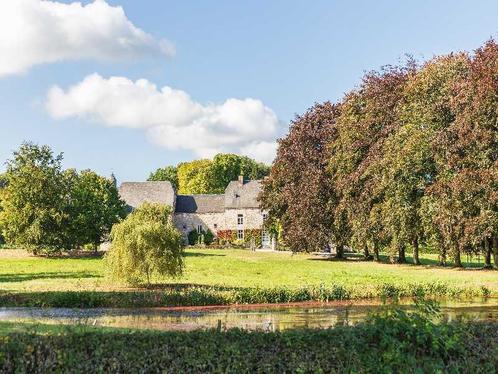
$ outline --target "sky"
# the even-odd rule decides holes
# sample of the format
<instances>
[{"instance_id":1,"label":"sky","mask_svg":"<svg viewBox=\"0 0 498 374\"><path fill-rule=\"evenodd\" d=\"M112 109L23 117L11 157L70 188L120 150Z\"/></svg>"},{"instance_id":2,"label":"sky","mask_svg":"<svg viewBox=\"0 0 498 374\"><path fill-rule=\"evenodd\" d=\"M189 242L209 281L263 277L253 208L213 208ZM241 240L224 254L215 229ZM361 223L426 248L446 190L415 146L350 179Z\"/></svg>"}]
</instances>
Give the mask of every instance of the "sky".
<instances>
[{"instance_id":1,"label":"sky","mask_svg":"<svg viewBox=\"0 0 498 374\"><path fill-rule=\"evenodd\" d=\"M287 133L290 121L317 102L336 101L359 83L364 72L401 61L407 53L421 61L453 51L473 50L498 33L498 2L494 0L404 0L305 1L301 0L205 1L132 0L84 1L0 0L0 172L5 169L4 163L24 140L49 145L56 153L64 152L64 167L93 170L105 176L114 173L119 181L142 181L156 168L224 152L243 154L269 164L276 152L276 140Z\"/></svg>"}]
</instances>

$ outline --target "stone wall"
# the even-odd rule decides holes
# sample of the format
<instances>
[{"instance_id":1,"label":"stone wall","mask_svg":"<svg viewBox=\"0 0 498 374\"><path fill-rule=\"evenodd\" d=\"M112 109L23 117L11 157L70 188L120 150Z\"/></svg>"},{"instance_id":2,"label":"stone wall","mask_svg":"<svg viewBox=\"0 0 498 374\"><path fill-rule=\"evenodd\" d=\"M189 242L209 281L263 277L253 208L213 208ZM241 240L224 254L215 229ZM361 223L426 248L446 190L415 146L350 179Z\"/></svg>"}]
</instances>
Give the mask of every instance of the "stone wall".
<instances>
[{"instance_id":1,"label":"stone wall","mask_svg":"<svg viewBox=\"0 0 498 374\"><path fill-rule=\"evenodd\" d=\"M174 220L175 226L184 234L185 238L191 230L197 230L198 225L202 226L203 230L209 229L214 235L219 230L255 229L261 229L263 225L263 215L260 209L226 209L224 213L174 213ZM243 214L243 225L239 226L237 222L238 214Z\"/></svg>"},{"instance_id":2,"label":"stone wall","mask_svg":"<svg viewBox=\"0 0 498 374\"><path fill-rule=\"evenodd\" d=\"M243 215L243 229L261 229L263 225L263 215L260 209L225 209L225 230L236 230L240 228L237 222L238 213Z\"/></svg>"},{"instance_id":3,"label":"stone wall","mask_svg":"<svg viewBox=\"0 0 498 374\"><path fill-rule=\"evenodd\" d=\"M223 229L225 225L225 217L224 213L204 213L200 214L196 213L174 213L174 221L175 225L183 234L186 239L189 232L193 230L197 230L199 224L201 225L204 231L210 230L214 234L216 235L216 232Z\"/></svg>"}]
</instances>

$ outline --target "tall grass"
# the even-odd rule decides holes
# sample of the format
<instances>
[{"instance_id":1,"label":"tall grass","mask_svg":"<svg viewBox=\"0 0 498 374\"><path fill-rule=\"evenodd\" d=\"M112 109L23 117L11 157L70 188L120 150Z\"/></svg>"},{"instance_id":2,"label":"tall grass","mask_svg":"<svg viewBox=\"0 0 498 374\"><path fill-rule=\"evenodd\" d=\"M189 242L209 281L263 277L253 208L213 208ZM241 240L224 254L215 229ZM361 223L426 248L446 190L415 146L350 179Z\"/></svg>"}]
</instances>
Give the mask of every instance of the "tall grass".
<instances>
[{"instance_id":1,"label":"tall grass","mask_svg":"<svg viewBox=\"0 0 498 374\"><path fill-rule=\"evenodd\" d=\"M0 293L0 306L61 307L75 307L79 308L100 307L140 307L195 306L245 304L304 302L309 301L324 302L340 300L350 300L370 298L393 298L423 296L434 298L439 298L443 297L457 299L476 297L490 297L491 291L485 287L459 287L451 286L445 283L403 284L384 283L370 288L337 284L299 287L281 287L265 288L259 287L243 288L212 286L179 286L166 289L133 291L58 291L36 292L6 292Z\"/></svg>"}]
</instances>

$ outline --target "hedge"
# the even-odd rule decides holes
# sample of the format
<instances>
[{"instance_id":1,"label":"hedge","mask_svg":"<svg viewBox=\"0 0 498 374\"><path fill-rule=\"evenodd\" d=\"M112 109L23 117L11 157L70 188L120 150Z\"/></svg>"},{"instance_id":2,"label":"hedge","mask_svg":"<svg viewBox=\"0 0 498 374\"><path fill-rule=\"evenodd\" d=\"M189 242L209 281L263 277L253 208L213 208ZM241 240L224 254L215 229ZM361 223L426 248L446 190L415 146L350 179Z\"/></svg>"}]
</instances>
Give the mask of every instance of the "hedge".
<instances>
[{"instance_id":1,"label":"hedge","mask_svg":"<svg viewBox=\"0 0 498 374\"><path fill-rule=\"evenodd\" d=\"M498 372L498 323L461 322L446 324L435 324L424 318L394 313L388 316L374 318L355 326L340 326L332 329L316 330L291 330L280 332L252 332L235 329L224 331L215 330L184 332L129 331L92 328L64 328L60 331L39 333L35 331L11 332L0 337L0 371L5 373L24 372L34 373L49 372L81 372L104 373L108 372L227 373L276 373L289 372L308 373L353 372L357 373L438 372Z\"/></svg>"}]
</instances>

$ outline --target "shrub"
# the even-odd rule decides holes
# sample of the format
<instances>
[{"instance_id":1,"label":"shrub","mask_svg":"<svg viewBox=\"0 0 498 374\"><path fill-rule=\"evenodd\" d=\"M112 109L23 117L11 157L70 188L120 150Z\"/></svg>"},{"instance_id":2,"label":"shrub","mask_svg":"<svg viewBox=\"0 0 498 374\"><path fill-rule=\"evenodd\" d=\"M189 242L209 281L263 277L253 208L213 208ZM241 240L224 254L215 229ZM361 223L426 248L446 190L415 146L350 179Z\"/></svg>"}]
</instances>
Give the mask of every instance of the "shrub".
<instances>
[{"instance_id":1,"label":"shrub","mask_svg":"<svg viewBox=\"0 0 498 374\"><path fill-rule=\"evenodd\" d=\"M213 243L214 239L214 234L208 229L207 231L203 233L203 240L205 245L209 245Z\"/></svg>"},{"instance_id":2,"label":"shrub","mask_svg":"<svg viewBox=\"0 0 498 374\"><path fill-rule=\"evenodd\" d=\"M265 372L332 373L390 373L495 372L498 365L498 323L460 322L437 324L420 314L408 315L395 309L353 326L340 326L330 329L301 329L272 332L257 331L253 332L237 329L182 332L131 331L74 327L47 328L38 332L32 329L0 335L0 372L146 372L230 373L234 372L253 373Z\"/></svg>"},{"instance_id":3,"label":"shrub","mask_svg":"<svg viewBox=\"0 0 498 374\"><path fill-rule=\"evenodd\" d=\"M111 233L112 243L110 249L106 255L107 270L114 278L136 284L146 283L150 285L152 275L158 275L177 276L181 274L184 266L182 239L181 233L174 227L171 217L171 208L162 205L146 203L134 211L122 222L114 226Z\"/></svg>"},{"instance_id":4,"label":"shrub","mask_svg":"<svg viewBox=\"0 0 498 374\"><path fill-rule=\"evenodd\" d=\"M188 233L188 244L191 245L198 245L199 235L196 229L192 230Z\"/></svg>"},{"instance_id":5,"label":"shrub","mask_svg":"<svg viewBox=\"0 0 498 374\"><path fill-rule=\"evenodd\" d=\"M234 230L218 230L217 233L217 237L219 244L223 245L226 244L230 244L234 242L237 238L236 231Z\"/></svg>"}]
</instances>

